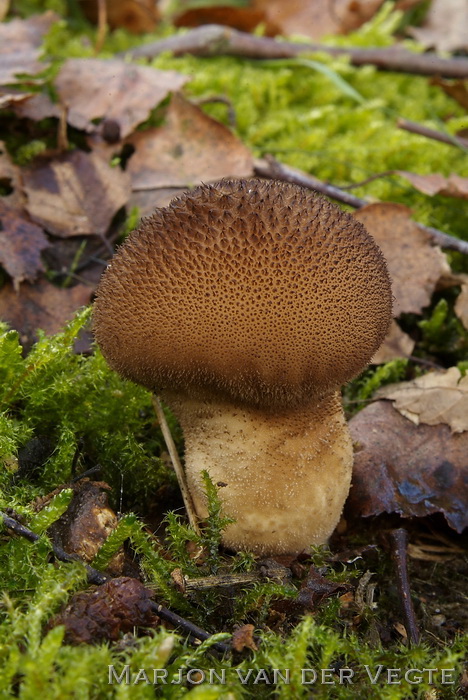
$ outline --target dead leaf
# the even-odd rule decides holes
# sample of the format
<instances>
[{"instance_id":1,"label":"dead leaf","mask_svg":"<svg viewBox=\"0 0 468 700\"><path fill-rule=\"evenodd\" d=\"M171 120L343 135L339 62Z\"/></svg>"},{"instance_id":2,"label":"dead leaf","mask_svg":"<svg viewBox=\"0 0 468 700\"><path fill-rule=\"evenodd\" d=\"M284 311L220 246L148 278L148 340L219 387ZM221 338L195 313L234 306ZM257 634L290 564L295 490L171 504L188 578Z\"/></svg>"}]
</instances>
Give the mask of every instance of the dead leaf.
<instances>
[{"instance_id":1,"label":"dead leaf","mask_svg":"<svg viewBox=\"0 0 468 700\"><path fill-rule=\"evenodd\" d=\"M0 24L0 85L16 83L17 74L24 73L33 75L43 70L47 64L39 61L41 44L44 35L58 19L54 12L49 11L41 15L35 15L25 20L19 19L14 19L9 22Z\"/></svg>"},{"instance_id":2,"label":"dead leaf","mask_svg":"<svg viewBox=\"0 0 468 700\"><path fill-rule=\"evenodd\" d=\"M65 639L67 643L72 645L97 643L103 641L117 641L123 633L133 631L134 627L153 627L157 624L158 618L153 612L151 599L152 593L149 589L145 588L141 582L134 578L120 577L111 580L98 587L73 595L65 609L50 621L49 628L59 625L65 625Z\"/></svg>"},{"instance_id":3,"label":"dead leaf","mask_svg":"<svg viewBox=\"0 0 468 700\"><path fill-rule=\"evenodd\" d=\"M187 188L164 188L153 190L149 190L133 191L129 200L129 208L138 207L139 216L143 217L148 216L153 213L155 209L168 206L173 199L180 196L189 190Z\"/></svg>"},{"instance_id":4,"label":"dead leaf","mask_svg":"<svg viewBox=\"0 0 468 700\"><path fill-rule=\"evenodd\" d=\"M450 269L445 257L439 247L432 245L428 235L410 218L411 212L407 207L399 204L384 202L365 206L354 213L355 218L362 222L381 248L387 261L392 283L392 289L395 299L393 316L397 317L402 313L420 313L424 307L429 305L433 291L440 277Z\"/></svg>"},{"instance_id":5,"label":"dead leaf","mask_svg":"<svg viewBox=\"0 0 468 700\"><path fill-rule=\"evenodd\" d=\"M254 0L252 5L254 9L264 11L266 18L266 23L277 27L277 33L287 35L293 34L306 36L313 39L318 39L327 34L344 34L357 28L372 17L383 3L383 0L336 0L332 3L328 0L315 0L307 2L300 0Z\"/></svg>"},{"instance_id":6,"label":"dead leaf","mask_svg":"<svg viewBox=\"0 0 468 700\"><path fill-rule=\"evenodd\" d=\"M280 33L280 28L276 25L272 25L271 22L267 22L265 11L251 7L239 7L219 5L218 6L198 7L189 9L174 17L173 22L175 26L182 27L197 27L206 24L217 24L231 27L240 31L251 32L260 24L264 25L268 36Z\"/></svg>"},{"instance_id":7,"label":"dead leaf","mask_svg":"<svg viewBox=\"0 0 468 700\"><path fill-rule=\"evenodd\" d=\"M0 91L0 109L13 109L16 105L25 101L32 97L32 93L23 93L4 89Z\"/></svg>"},{"instance_id":8,"label":"dead leaf","mask_svg":"<svg viewBox=\"0 0 468 700\"><path fill-rule=\"evenodd\" d=\"M19 210L23 209L25 199L23 194L19 167L14 164L5 146L4 142L0 141L0 185L7 190L11 190L11 192L3 197L3 202L12 208Z\"/></svg>"},{"instance_id":9,"label":"dead leaf","mask_svg":"<svg viewBox=\"0 0 468 700\"><path fill-rule=\"evenodd\" d=\"M13 285L7 283L0 290L0 318L20 333L21 344L28 349L37 339L37 330L41 329L49 335L58 333L79 307L89 304L93 289L80 284L70 288L59 288L42 279L33 285L26 283L22 285L19 292L14 291Z\"/></svg>"},{"instance_id":10,"label":"dead leaf","mask_svg":"<svg viewBox=\"0 0 468 700\"><path fill-rule=\"evenodd\" d=\"M452 367L443 372L430 372L411 381L388 385L379 389L377 393L378 397L392 400L396 409L403 415L417 425L424 423L430 425L437 425L443 423L449 426L454 433L468 431L468 375L462 377L460 370L456 367Z\"/></svg>"},{"instance_id":11,"label":"dead leaf","mask_svg":"<svg viewBox=\"0 0 468 700\"><path fill-rule=\"evenodd\" d=\"M412 354L415 344L411 337L402 331L394 319L387 335L379 349L372 359L371 364L383 364L396 359L407 357Z\"/></svg>"},{"instance_id":12,"label":"dead leaf","mask_svg":"<svg viewBox=\"0 0 468 700\"><path fill-rule=\"evenodd\" d=\"M113 217L119 209L126 205L130 194L130 183L128 175L118 167L114 168L95 154L74 150L59 156L46 159L40 159L33 165L23 169L24 190L28 199L26 209L33 220L55 235L61 237L81 235L90 235L105 236Z\"/></svg>"},{"instance_id":13,"label":"dead leaf","mask_svg":"<svg viewBox=\"0 0 468 700\"><path fill-rule=\"evenodd\" d=\"M468 284L462 284L461 291L457 298L454 309L456 314L461 321L464 327L468 330Z\"/></svg>"},{"instance_id":14,"label":"dead leaf","mask_svg":"<svg viewBox=\"0 0 468 700\"><path fill-rule=\"evenodd\" d=\"M445 80L437 76L436 76L431 79L431 84L439 87L466 110L468 111L468 84L466 80Z\"/></svg>"},{"instance_id":15,"label":"dead leaf","mask_svg":"<svg viewBox=\"0 0 468 700\"><path fill-rule=\"evenodd\" d=\"M166 122L163 126L136 133L127 141L134 146L135 152L128 162L127 170L131 177L134 190L143 190L174 187L185 187L205 182L215 181L224 177L247 177L253 175L253 161L249 149L221 123L205 114L200 108L185 99L180 94L174 94L166 114Z\"/></svg>"},{"instance_id":16,"label":"dead leaf","mask_svg":"<svg viewBox=\"0 0 468 700\"><path fill-rule=\"evenodd\" d=\"M51 117L60 118L60 107L52 102L48 94L39 94L24 94L25 99L21 101L17 101L10 107L17 117L30 119L34 121L39 121L43 119Z\"/></svg>"},{"instance_id":17,"label":"dead leaf","mask_svg":"<svg viewBox=\"0 0 468 700\"><path fill-rule=\"evenodd\" d=\"M468 178L464 178L453 173L447 178L439 174L421 175L404 171L394 171L406 179L419 191L430 196L433 196L438 194L457 198L468 199Z\"/></svg>"},{"instance_id":18,"label":"dead leaf","mask_svg":"<svg viewBox=\"0 0 468 700\"><path fill-rule=\"evenodd\" d=\"M299 604L309 610L315 610L321 604L323 600L329 597L338 591L342 591L347 589L349 585L342 583L338 583L330 580L321 575L312 565L308 573L306 581L302 585L300 590L295 600Z\"/></svg>"},{"instance_id":19,"label":"dead leaf","mask_svg":"<svg viewBox=\"0 0 468 700\"><path fill-rule=\"evenodd\" d=\"M13 285L16 293L19 289L20 283L25 280L32 281L37 277L38 273L44 269L41 258L41 251L48 247L48 241L41 228L22 217L16 211L5 204L4 200L0 197L0 263L8 274L13 280Z\"/></svg>"},{"instance_id":20,"label":"dead leaf","mask_svg":"<svg viewBox=\"0 0 468 700\"><path fill-rule=\"evenodd\" d=\"M373 403L351 419L349 426L355 446L355 453L352 486L347 504L347 511L356 515L367 516L396 512L406 517L422 517L434 513L442 513L450 526L460 533L468 524L468 488L467 471L468 433L453 435L447 425L430 426L422 424L417 426L403 416L386 400Z\"/></svg>"},{"instance_id":21,"label":"dead leaf","mask_svg":"<svg viewBox=\"0 0 468 700\"><path fill-rule=\"evenodd\" d=\"M254 632L254 625L250 624L245 624L233 632L232 639L232 646L234 650L240 652L247 648L255 651L259 650L254 640L253 634Z\"/></svg>"},{"instance_id":22,"label":"dead leaf","mask_svg":"<svg viewBox=\"0 0 468 700\"><path fill-rule=\"evenodd\" d=\"M133 33L140 33L149 32L153 30L158 19L159 15L157 8L157 0L106 0L107 19L107 23L111 29L122 27ZM80 7L87 18L92 22L97 23L98 11L98 0L80 0Z\"/></svg>"},{"instance_id":23,"label":"dead leaf","mask_svg":"<svg viewBox=\"0 0 468 700\"><path fill-rule=\"evenodd\" d=\"M408 32L426 47L433 47L439 51L455 51L468 49L468 3L464 0L432 0L430 7L422 27L410 27Z\"/></svg>"},{"instance_id":24,"label":"dead leaf","mask_svg":"<svg viewBox=\"0 0 468 700\"><path fill-rule=\"evenodd\" d=\"M190 78L175 71L165 71L145 66L137 65L117 59L88 59L67 59L55 81L55 86L60 100L68 109L67 122L76 128L90 132L96 129L93 120L104 117L108 120L114 120L120 127L120 137L123 138L134 131L136 126L147 119L152 109L165 99L169 93L179 90Z\"/></svg>"}]
</instances>

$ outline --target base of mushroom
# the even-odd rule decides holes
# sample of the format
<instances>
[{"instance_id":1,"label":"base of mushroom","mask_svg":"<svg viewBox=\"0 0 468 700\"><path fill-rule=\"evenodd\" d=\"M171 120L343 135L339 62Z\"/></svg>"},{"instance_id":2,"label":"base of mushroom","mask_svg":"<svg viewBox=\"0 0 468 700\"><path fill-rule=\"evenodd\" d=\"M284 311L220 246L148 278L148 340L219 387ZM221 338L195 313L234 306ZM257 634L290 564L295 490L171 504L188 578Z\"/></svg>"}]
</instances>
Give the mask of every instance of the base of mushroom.
<instances>
[{"instance_id":1,"label":"base of mushroom","mask_svg":"<svg viewBox=\"0 0 468 700\"><path fill-rule=\"evenodd\" d=\"M247 550L260 554L297 553L326 542L337 525L350 487L353 456L352 443L344 417L338 393L278 415L255 409L235 407L228 402L188 399L169 391L162 395L180 420L185 439L185 467L188 485L198 515L202 520L208 516L201 472L207 470L222 500L224 513L237 521L226 528L223 537L223 545L234 550Z\"/></svg>"}]
</instances>

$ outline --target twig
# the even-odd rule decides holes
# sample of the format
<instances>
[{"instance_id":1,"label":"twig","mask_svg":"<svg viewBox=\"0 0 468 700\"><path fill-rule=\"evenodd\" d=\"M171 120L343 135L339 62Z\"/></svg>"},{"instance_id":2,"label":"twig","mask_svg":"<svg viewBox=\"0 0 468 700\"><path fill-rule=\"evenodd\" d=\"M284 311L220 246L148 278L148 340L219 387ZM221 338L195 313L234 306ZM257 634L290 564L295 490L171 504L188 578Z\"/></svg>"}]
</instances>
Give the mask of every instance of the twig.
<instances>
[{"instance_id":1,"label":"twig","mask_svg":"<svg viewBox=\"0 0 468 700\"><path fill-rule=\"evenodd\" d=\"M97 0L98 17L97 18L97 34L96 41L94 49L94 53L97 55L103 47L107 34L107 5L106 0Z\"/></svg>"},{"instance_id":2,"label":"twig","mask_svg":"<svg viewBox=\"0 0 468 700\"><path fill-rule=\"evenodd\" d=\"M271 156L267 156L263 159L254 159L254 170L256 174L265 177L291 182L319 192L331 198L358 209L366 206L369 202L337 187L321 181L313 176L279 162ZM455 250L468 255L468 242L454 237L437 229L415 222L419 229L427 234L437 244L444 248Z\"/></svg>"},{"instance_id":3,"label":"twig","mask_svg":"<svg viewBox=\"0 0 468 700\"><path fill-rule=\"evenodd\" d=\"M452 136L435 130L415 122L401 118L400 117L397 121L398 128L444 143L462 148L464 150L468 149L468 139L461 137Z\"/></svg>"},{"instance_id":4,"label":"twig","mask_svg":"<svg viewBox=\"0 0 468 700\"><path fill-rule=\"evenodd\" d=\"M153 394L152 399L153 406L161 428L163 435L172 463L174 470L176 474L190 524L196 533L200 536L200 531L198 523L198 519L190 493L186 483L185 472L182 465L165 416L159 397Z\"/></svg>"},{"instance_id":5,"label":"twig","mask_svg":"<svg viewBox=\"0 0 468 700\"><path fill-rule=\"evenodd\" d=\"M176 57L187 53L202 56L230 55L256 59L292 58L304 53L323 52L334 56L348 55L352 64L358 66L371 64L380 69L423 75L435 75L454 78L464 78L468 76L468 59L463 58L447 59L441 58L433 53L423 54L416 54L400 48L369 49L334 47L311 43L297 43L256 36L220 25L212 24L196 28L185 33L147 44L119 55L129 55L133 58L152 58L164 52L172 52Z\"/></svg>"},{"instance_id":6,"label":"twig","mask_svg":"<svg viewBox=\"0 0 468 700\"><path fill-rule=\"evenodd\" d=\"M161 605L151 600L151 610L162 619L180 628L197 639L204 641L212 636L204 630ZM68 563L79 561L86 567L88 582L95 585L101 585L111 580L111 577L106 575L83 562L81 558L76 555L71 555L55 544L51 543L53 553L58 560ZM16 534L32 542L37 542L41 537L0 510L0 517L7 528ZM217 642L212 648L222 653L229 653L231 650L228 644Z\"/></svg>"},{"instance_id":7,"label":"twig","mask_svg":"<svg viewBox=\"0 0 468 700\"><path fill-rule=\"evenodd\" d=\"M418 644L420 636L415 613L411 597L410 585L409 580L407 564L407 543L408 539L407 532L404 528L399 528L389 532L391 547L391 553L395 564L396 572L397 585L401 600L406 629L410 643L414 644Z\"/></svg>"}]
</instances>

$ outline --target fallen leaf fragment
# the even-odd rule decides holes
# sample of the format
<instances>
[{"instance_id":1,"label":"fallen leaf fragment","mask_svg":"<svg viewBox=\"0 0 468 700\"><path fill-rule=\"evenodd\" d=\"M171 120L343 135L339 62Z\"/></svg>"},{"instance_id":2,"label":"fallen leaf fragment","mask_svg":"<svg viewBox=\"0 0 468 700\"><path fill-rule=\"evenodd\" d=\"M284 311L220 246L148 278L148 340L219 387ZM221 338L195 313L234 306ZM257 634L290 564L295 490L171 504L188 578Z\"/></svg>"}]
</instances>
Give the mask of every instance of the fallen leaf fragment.
<instances>
[{"instance_id":1,"label":"fallen leaf fragment","mask_svg":"<svg viewBox=\"0 0 468 700\"><path fill-rule=\"evenodd\" d=\"M44 270L41 258L41 251L48 247L48 241L43 231L40 227L21 216L18 212L11 208L0 197L0 263L13 280L13 285L16 293L19 289L20 283L25 280L33 281L39 273Z\"/></svg>"},{"instance_id":2,"label":"fallen leaf fragment","mask_svg":"<svg viewBox=\"0 0 468 700\"><path fill-rule=\"evenodd\" d=\"M381 388L376 394L381 398L386 398L392 400L396 409L403 415L417 425L424 423L430 425L437 425L443 423L449 426L454 433L468 431L468 375L462 377L460 370L456 367L452 367L444 372L430 372L411 381L392 384Z\"/></svg>"},{"instance_id":3,"label":"fallen leaf fragment","mask_svg":"<svg viewBox=\"0 0 468 700\"><path fill-rule=\"evenodd\" d=\"M320 605L322 601L338 591L344 591L349 587L345 584L332 581L323 576L311 565L306 581L303 584L295 600L299 604L309 610L314 610Z\"/></svg>"},{"instance_id":4,"label":"fallen leaf fragment","mask_svg":"<svg viewBox=\"0 0 468 700\"><path fill-rule=\"evenodd\" d=\"M21 101L17 101L10 106L18 118L23 118L30 119L34 121L39 121L51 117L60 118L60 106L52 102L48 94L39 93L37 94L24 94L25 99Z\"/></svg>"},{"instance_id":5,"label":"fallen leaf fragment","mask_svg":"<svg viewBox=\"0 0 468 700\"><path fill-rule=\"evenodd\" d=\"M395 299L394 316L398 317L401 313L419 313L430 303L432 294L440 277L450 269L444 254L438 246L432 245L428 235L410 218L411 212L408 208L400 204L383 202L367 205L353 214L363 224L379 245L386 258L392 282L392 288Z\"/></svg>"},{"instance_id":6,"label":"fallen leaf fragment","mask_svg":"<svg viewBox=\"0 0 468 700\"><path fill-rule=\"evenodd\" d=\"M91 235L104 236L116 212L127 203L130 193L130 182L127 174L117 167L113 168L96 154L75 150L53 158L39 160L33 165L23 169L24 190L28 199L26 209L33 220L55 235L61 237L81 235Z\"/></svg>"},{"instance_id":7,"label":"fallen leaf fragment","mask_svg":"<svg viewBox=\"0 0 468 700\"><path fill-rule=\"evenodd\" d=\"M419 191L430 196L433 196L438 194L463 199L468 199L468 179L454 174L452 174L447 178L439 174L421 175L404 171L396 171L398 174L406 179Z\"/></svg>"},{"instance_id":8,"label":"fallen leaf fragment","mask_svg":"<svg viewBox=\"0 0 468 700\"><path fill-rule=\"evenodd\" d=\"M357 28L372 17L383 3L383 0L337 0L333 2L315 0L307 2L303 0L254 0L253 9L265 11L267 27L269 23L276 28L276 33L285 35L296 34L306 36L313 39L318 39L327 34L345 34Z\"/></svg>"},{"instance_id":9,"label":"fallen leaf fragment","mask_svg":"<svg viewBox=\"0 0 468 700\"><path fill-rule=\"evenodd\" d=\"M109 26L113 29L121 27L135 33L140 33L149 32L153 30L158 19L159 15L157 8L157 2L154 0L106 0L106 19ZM92 22L96 23L98 20L98 0L80 0L80 7L87 18Z\"/></svg>"},{"instance_id":10,"label":"fallen leaf fragment","mask_svg":"<svg viewBox=\"0 0 468 700\"><path fill-rule=\"evenodd\" d=\"M464 109L468 111L468 83L464 80L457 80L453 81L445 80L437 76L436 76L431 79L431 84L440 87L444 92L461 105Z\"/></svg>"},{"instance_id":11,"label":"fallen leaf fragment","mask_svg":"<svg viewBox=\"0 0 468 700\"><path fill-rule=\"evenodd\" d=\"M383 364L396 359L408 357L412 354L415 345L415 341L399 327L395 320L393 320L388 333L379 349L371 360L372 364Z\"/></svg>"},{"instance_id":12,"label":"fallen leaf fragment","mask_svg":"<svg viewBox=\"0 0 468 700\"><path fill-rule=\"evenodd\" d=\"M205 114L200 108L185 99L180 94L174 94L167 111L165 125L134 134L128 141L134 146L135 152L130 159L127 168L132 180L133 190L144 190L175 187L185 187L205 182L215 181L224 177L247 177L253 174L252 156L248 148L221 123Z\"/></svg>"},{"instance_id":13,"label":"fallen leaf fragment","mask_svg":"<svg viewBox=\"0 0 468 700\"><path fill-rule=\"evenodd\" d=\"M226 5L218 5L220 6L197 7L186 10L174 17L173 22L175 26L182 27L196 27L207 24L217 24L231 27L243 32L252 32L259 24L263 24L265 28L265 33L270 36L274 33L280 33L279 27L266 21L266 15L264 10L258 9L251 7L238 7Z\"/></svg>"},{"instance_id":14,"label":"fallen leaf fragment","mask_svg":"<svg viewBox=\"0 0 468 700\"><path fill-rule=\"evenodd\" d=\"M254 632L254 625L250 624L245 624L233 632L232 639L232 646L234 650L240 652L247 648L248 648L256 652L258 648L254 640L253 634Z\"/></svg>"},{"instance_id":15,"label":"fallen leaf fragment","mask_svg":"<svg viewBox=\"0 0 468 700\"><path fill-rule=\"evenodd\" d=\"M454 308L456 314L463 324L464 328L468 330L468 284L462 284L461 291L457 298Z\"/></svg>"},{"instance_id":16,"label":"fallen leaf fragment","mask_svg":"<svg viewBox=\"0 0 468 700\"><path fill-rule=\"evenodd\" d=\"M355 515L368 516L384 513L398 513L405 517L422 517L435 513L442 513L450 526L460 533L468 524L468 476L467 471L468 433L453 435L447 425L416 425L403 416L387 401L376 401L352 418L349 425L355 448L355 454L352 486L346 508L348 512Z\"/></svg>"},{"instance_id":17,"label":"fallen leaf fragment","mask_svg":"<svg viewBox=\"0 0 468 700\"><path fill-rule=\"evenodd\" d=\"M79 284L73 287L64 289L56 287L44 279L40 280L32 285L25 283L21 286L19 292L16 292L11 284L7 283L0 290L0 318L20 333L20 340L25 348L29 348L37 339L37 330L41 329L49 335L53 335L61 330L66 322L69 321L78 308L88 304L93 290L86 286Z\"/></svg>"},{"instance_id":18,"label":"fallen leaf fragment","mask_svg":"<svg viewBox=\"0 0 468 700\"><path fill-rule=\"evenodd\" d=\"M468 5L466 0L432 0L430 7L422 27L412 27L409 31L416 39L426 47L433 47L439 51L452 51L468 49Z\"/></svg>"},{"instance_id":19,"label":"fallen leaf fragment","mask_svg":"<svg viewBox=\"0 0 468 700\"><path fill-rule=\"evenodd\" d=\"M137 579L126 577L119 577L111 580L99 587L83 592L75 594L64 610L50 621L49 626L65 625L65 642L72 645L97 643L104 640L115 641L124 633L132 631L134 627L154 627L158 620L152 610L151 603L152 592L147 589Z\"/></svg>"},{"instance_id":20,"label":"fallen leaf fragment","mask_svg":"<svg viewBox=\"0 0 468 700\"><path fill-rule=\"evenodd\" d=\"M17 75L21 73L35 74L43 70L47 64L39 62L40 47L44 35L58 18L53 12L49 11L41 15L35 15L25 20L19 19L14 19L9 22L0 24L0 85L15 83L17 79Z\"/></svg>"},{"instance_id":21,"label":"fallen leaf fragment","mask_svg":"<svg viewBox=\"0 0 468 700\"><path fill-rule=\"evenodd\" d=\"M5 146L4 142L0 141L0 185L6 189L11 189L11 193L3 197L3 202L14 209L20 210L23 209L24 201L19 167L14 164Z\"/></svg>"},{"instance_id":22,"label":"fallen leaf fragment","mask_svg":"<svg viewBox=\"0 0 468 700\"><path fill-rule=\"evenodd\" d=\"M104 118L116 121L120 127L121 139L133 132L137 125L146 120L153 109L172 92L180 90L190 78L175 71L166 71L130 63L117 59L67 59L55 81L55 86L61 103L68 109L67 122L78 129L90 132L96 129L93 119Z\"/></svg>"}]
</instances>

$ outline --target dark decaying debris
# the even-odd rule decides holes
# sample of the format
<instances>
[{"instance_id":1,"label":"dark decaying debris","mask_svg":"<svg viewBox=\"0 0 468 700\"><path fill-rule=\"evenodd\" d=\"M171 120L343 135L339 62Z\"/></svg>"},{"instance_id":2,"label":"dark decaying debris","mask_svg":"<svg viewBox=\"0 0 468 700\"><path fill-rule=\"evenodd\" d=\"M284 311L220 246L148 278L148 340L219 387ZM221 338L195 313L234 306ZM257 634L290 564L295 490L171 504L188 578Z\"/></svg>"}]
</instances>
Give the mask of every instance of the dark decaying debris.
<instances>
[{"instance_id":1,"label":"dark decaying debris","mask_svg":"<svg viewBox=\"0 0 468 700\"><path fill-rule=\"evenodd\" d=\"M129 632L136 627L155 627L159 621L151 601L152 592L136 579L127 577L120 577L108 581L101 586L74 595L65 609L51 620L50 627L65 625L65 641L70 644L97 643L103 640L117 641L123 633Z\"/></svg>"}]
</instances>

